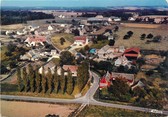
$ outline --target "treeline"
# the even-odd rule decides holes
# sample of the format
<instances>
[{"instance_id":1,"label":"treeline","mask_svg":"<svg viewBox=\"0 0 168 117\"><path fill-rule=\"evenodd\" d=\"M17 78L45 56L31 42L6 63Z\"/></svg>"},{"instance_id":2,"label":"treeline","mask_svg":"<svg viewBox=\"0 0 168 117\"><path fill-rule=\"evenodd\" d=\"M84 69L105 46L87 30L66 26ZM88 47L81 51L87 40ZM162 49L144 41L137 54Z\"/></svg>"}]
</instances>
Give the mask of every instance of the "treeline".
<instances>
[{"instance_id":1,"label":"treeline","mask_svg":"<svg viewBox=\"0 0 168 117\"><path fill-rule=\"evenodd\" d=\"M33 67L30 63L28 66L29 67L25 67L21 70L20 68L17 69L17 73L18 89L21 93L23 91L28 92L47 93L60 93L64 94L66 93L70 95L72 94L75 88L78 88L80 92L86 84L88 80L89 77L88 66L86 62L83 62L79 67L77 73L77 78L72 76L72 74L69 69L67 72L66 70L67 74L66 76L65 73L64 69L61 69L61 75L58 75L57 72L57 66L55 69L53 75L50 68L49 67L46 74L43 67L43 69L42 74L39 74L38 68L40 67L36 66L35 67L33 71Z\"/></svg>"},{"instance_id":2,"label":"treeline","mask_svg":"<svg viewBox=\"0 0 168 117\"><path fill-rule=\"evenodd\" d=\"M51 14L47 14L40 12L23 11L3 11L2 9L1 14L1 25L17 24L18 23L25 23L29 20L45 19L52 19L55 17Z\"/></svg>"}]
</instances>

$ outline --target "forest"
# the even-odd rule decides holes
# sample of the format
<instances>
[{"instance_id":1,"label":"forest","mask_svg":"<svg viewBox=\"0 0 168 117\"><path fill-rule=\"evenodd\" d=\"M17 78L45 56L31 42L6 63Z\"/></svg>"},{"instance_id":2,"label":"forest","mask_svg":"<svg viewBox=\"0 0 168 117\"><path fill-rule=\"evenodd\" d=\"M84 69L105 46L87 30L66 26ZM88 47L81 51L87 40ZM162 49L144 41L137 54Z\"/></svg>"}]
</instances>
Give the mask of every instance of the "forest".
<instances>
[{"instance_id":1,"label":"forest","mask_svg":"<svg viewBox=\"0 0 168 117\"><path fill-rule=\"evenodd\" d=\"M52 19L55 17L51 14L47 14L40 12L22 11L24 10L18 11L12 11L6 10L2 10L1 13L1 25L8 25L12 24L25 23L29 20L45 19Z\"/></svg>"}]
</instances>

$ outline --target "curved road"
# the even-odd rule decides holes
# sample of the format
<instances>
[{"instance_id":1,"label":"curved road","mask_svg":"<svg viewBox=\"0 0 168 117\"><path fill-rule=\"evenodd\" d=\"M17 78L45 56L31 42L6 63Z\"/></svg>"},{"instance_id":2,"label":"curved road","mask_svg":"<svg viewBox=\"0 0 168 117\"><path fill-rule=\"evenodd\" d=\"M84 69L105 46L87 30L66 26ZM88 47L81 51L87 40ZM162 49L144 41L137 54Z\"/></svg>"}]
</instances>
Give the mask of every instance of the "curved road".
<instances>
[{"instance_id":1,"label":"curved road","mask_svg":"<svg viewBox=\"0 0 168 117\"><path fill-rule=\"evenodd\" d=\"M151 113L151 110L153 109L147 108L132 106L130 106L117 104L107 103L96 101L93 97L96 92L97 88L98 90L99 84L99 80L100 78L96 73L92 72L93 78L94 76L94 81L92 86L91 87L85 95L79 98L75 99L62 99L48 98L38 97L22 96L5 95L1 95L1 99L8 100L14 100L27 101L40 102L57 103L74 103L87 104L103 106L116 108L132 110L137 111L147 112ZM162 114L167 115L168 115L168 111L162 111Z\"/></svg>"}]
</instances>

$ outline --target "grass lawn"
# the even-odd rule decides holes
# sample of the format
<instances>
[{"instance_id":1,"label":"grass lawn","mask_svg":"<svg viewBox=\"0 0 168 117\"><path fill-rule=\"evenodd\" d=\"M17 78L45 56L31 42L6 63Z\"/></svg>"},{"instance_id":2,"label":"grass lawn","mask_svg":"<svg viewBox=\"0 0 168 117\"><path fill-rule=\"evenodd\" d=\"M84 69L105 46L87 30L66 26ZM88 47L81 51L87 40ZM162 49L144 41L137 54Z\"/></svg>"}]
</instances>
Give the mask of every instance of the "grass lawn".
<instances>
[{"instance_id":1,"label":"grass lawn","mask_svg":"<svg viewBox=\"0 0 168 117\"><path fill-rule=\"evenodd\" d=\"M92 44L91 43L90 48L94 48L99 49L108 44L109 42L109 40L101 40L103 41L98 41L98 43L96 44Z\"/></svg>"},{"instance_id":2,"label":"grass lawn","mask_svg":"<svg viewBox=\"0 0 168 117\"><path fill-rule=\"evenodd\" d=\"M53 36L51 40L52 40L53 44L60 49L64 49L70 46L74 41L73 37L75 36L71 34L61 33L59 34L57 34ZM64 38L66 42L65 41L63 45L60 44L60 38L63 37Z\"/></svg>"},{"instance_id":3,"label":"grass lawn","mask_svg":"<svg viewBox=\"0 0 168 117\"><path fill-rule=\"evenodd\" d=\"M2 61L6 59L8 59L8 58L5 54L6 51L7 53L7 47L5 46L1 46L0 50L0 54L1 60Z\"/></svg>"},{"instance_id":4,"label":"grass lawn","mask_svg":"<svg viewBox=\"0 0 168 117\"><path fill-rule=\"evenodd\" d=\"M157 50L168 50L167 45L168 39L164 39L159 43L154 43L152 42L148 44L145 44L145 43L147 39L143 40L140 39L141 34L143 34L143 33L147 35L150 33L154 35L154 36L159 35L161 35L163 37L168 36L167 31L163 28L160 27L156 28L149 29L149 28L132 27L128 27L120 26L119 31L115 33L120 37L116 40L115 44L116 46L120 46L122 45L126 47L138 47L142 49L147 49L152 50L150 49ZM123 39L124 35L129 31L133 31L134 34L133 35L130 39L125 40Z\"/></svg>"},{"instance_id":5,"label":"grass lawn","mask_svg":"<svg viewBox=\"0 0 168 117\"><path fill-rule=\"evenodd\" d=\"M80 117L158 117L158 115L154 114L147 113L135 111L120 109L112 108L108 107L96 106L88 106L77 116ZM159 117L164 117L160 115L159 115Z\"/></svg>"}]
</instances>

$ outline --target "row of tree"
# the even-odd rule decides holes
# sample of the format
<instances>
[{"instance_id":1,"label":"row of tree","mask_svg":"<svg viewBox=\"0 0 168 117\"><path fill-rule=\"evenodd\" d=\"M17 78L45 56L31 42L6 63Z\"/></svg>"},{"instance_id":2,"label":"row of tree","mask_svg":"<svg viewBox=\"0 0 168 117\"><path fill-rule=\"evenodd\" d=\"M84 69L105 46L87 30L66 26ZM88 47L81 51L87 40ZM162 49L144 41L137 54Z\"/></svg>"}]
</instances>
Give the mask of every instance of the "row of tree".
<instances>
[{"instance_id":1,"label":"row of tree","mask_svg":"<svg viewBox=\"0 0 168 117\"><path fill-rule=\"evenodd\" d=\"M53 75L52 72L50 68L48 68L47 72L45 72L43 67L42 74L39 74L38 67L37 65L34 69L33 67L30 63L27 68L25 66L22 70L18 68L17 71L17 75L18 87L19 91L21 91L30 92L28 91L40 93L41 92L46 93L46 92L50 93L54 92L57 93L59 92L63 94L66 93L70 95L71 95L74 89L74 87L76 87L81 91L83 87L84 87L88 80L89 76L88 68L88 64L85 62L83 62L79 67L77 73L77 78L73 78L72 74L68 68L67 75L65 75L65 73L64 69L61 68L61 75L58 75L57 71L57 67L55 68L54 73Z\"/></svg>"}]
</instances>

